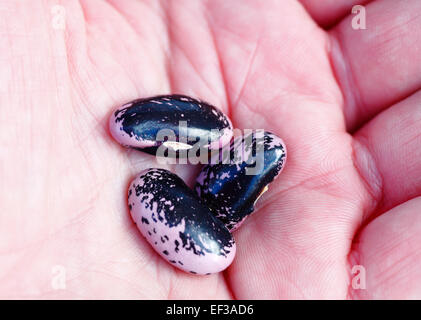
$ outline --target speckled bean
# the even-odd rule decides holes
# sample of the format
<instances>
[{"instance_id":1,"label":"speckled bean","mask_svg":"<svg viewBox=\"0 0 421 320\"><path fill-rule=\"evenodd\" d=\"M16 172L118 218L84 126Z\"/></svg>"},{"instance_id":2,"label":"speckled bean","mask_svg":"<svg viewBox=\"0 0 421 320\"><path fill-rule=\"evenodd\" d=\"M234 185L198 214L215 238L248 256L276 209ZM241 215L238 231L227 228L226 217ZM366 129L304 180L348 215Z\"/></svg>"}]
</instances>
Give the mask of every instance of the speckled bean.
<instances>
[{"instance_id":1,"label":"speckled bean","mask_svg":"<svg viewBox=\"0 0 421 320\"><path fill-rule=\"evenodd\" d=\"M255 165L250 161L252 147L256 150L256 144L257 142L255 133L234 139L230 145L225 147L221 154L230 155L231 163L225 164L220 162L215 164L209 164L203 167L196 180L195 189L197 193L209 207L216 217L222 221L226 225L229 230L233 231L239 227L242 223L254 210L255 204L261 195L268 189L268 185L277 177L284 167L286 159L286 149L285 145L281 139L275 135L269 132L264 132L264 140L264 144L262 149L264 158L262 170L256 174L248 175L246 172L247 168L251 168ZM252 144L245 143L252 140ZM217 162L214 158L213 163ZM221 158L221 155L215 155Z\"/></svg>"},{"instance_id":2,"label":"speckled bean","mask_svg":"<svg viewBox=\"0 0 421 320\"><path fill-rule=\"evenodd\" d=\"M161 145L173 152L168 156L187 157L187 152L180 153L180 150L189 150L198 142L201 148L212 149L217 149L229 143L232 136L232 125L229 119L220 111L210 104L182 95L166 95L136 100L119 107L111 116L109 122L110 133L120 144L140 150L155 155ZM174 133L173 137L166 138L165 142L159 135L162 129Z\"/></svg>"},{"instance_id":3,"label":"speckled bean","mask_svg":"<svg viewBox=\"0 0 421 320\"><path fill-rule=\"evenodd\" d=\"M130 184L128 195L128 202L131 215L141 233L155 250L166 260L176 267L194 274L208 274L222 271L230 265L235 255L236 247L234 239L222 222L215 218L208 208L195 193L178 176L171 172L163 169L148 169L140 173Z\"/></svg>"}]
</instances>

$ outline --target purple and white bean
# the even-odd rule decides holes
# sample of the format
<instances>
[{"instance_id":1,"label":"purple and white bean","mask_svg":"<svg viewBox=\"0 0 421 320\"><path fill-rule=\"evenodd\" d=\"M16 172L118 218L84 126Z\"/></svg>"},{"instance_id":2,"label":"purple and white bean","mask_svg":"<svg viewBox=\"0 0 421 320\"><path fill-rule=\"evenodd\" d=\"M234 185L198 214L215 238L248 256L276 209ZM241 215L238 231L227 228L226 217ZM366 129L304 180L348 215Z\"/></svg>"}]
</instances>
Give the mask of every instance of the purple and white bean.
<instances>
[{"instance_id":1,"label":"purple and white bean","mask_svg":"<svg viewBox=\"0 0 421 320\"><path fill-rule=\"evenodd\" d=\"M206 149L218 149L229 143L233 133L231 121L219 110L210 104L182 95L166 95L136 100L125 104L116 110L111 116L109 122L110 133L116 141L123 145L151 154L156 155L158 148L172 151L171 155L178 157L186 157L188 153L178 151L191 149L195 146Z\"/></svg>"},{"instance_id":2,"label":"purple and white bean","mask_svg":"<svg viewBox=\"0 0 421 320\"><path fill-rule=\"evenodd\" d=\"M230 231L236 230L254 210L255 204L262 194L267 191L269 185L280 173L283 169L286 161L286 148L284 142L274 134L265 131L261 133L261 138L258 132L253 132L247 135L238 137L214 156L220 159L211 159L211 163L203 167L196 180L195 191L208 206L217 218L224 222Z\"/></svg>"},{"instance_id":3,"label":"purple and white bean","mask_svg":"<svg viewBox=\"0 0 421 320\"><path fill-rule=\"evenodd\" d=\"M131 182L128 193L128 202L131 215L141 233L155 250L166 260L176 267L193 274L209 274L222 271L230 265L235 255L236 247L234 239L222 222L213 216L209 209L196 194L185 184L183 180L173 173L163 169L149 169L142 172Z\"/></svg>"}]
</instances>

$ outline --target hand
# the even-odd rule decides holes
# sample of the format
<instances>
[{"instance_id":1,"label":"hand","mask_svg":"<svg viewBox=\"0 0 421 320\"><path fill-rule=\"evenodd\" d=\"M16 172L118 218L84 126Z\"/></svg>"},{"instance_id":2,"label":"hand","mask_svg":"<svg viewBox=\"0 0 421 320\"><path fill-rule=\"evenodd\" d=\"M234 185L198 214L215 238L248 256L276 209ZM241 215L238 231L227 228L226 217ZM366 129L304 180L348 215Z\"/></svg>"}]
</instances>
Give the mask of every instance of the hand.
<instances>
[{"instance_id":1,"label":"hand","mask_svg":"<svg viewBox=\"0 0 421 320\"><path fill-rule=\"evenodd\" d=\"M416 0L376 0L367 5L367 30L354 30L351 26L351 6L362 1L302 1L309 12L297 1L224 1L102 1L96 0L62 1L66 17L60 17L54 1L3 1L0 5L1 36L0 191L0 298L181 298L421 298L421 138L421 93L421 35L420 2ZM288 148L288 161L285 170L259 202L259 208L235 234L238 252L234 262L226 272L204 277L190 275L175 269L158 256L144 240L129 217L126 201L127 184L141 169L158 166L153 157L118 146L108 134L107 119L114 108L132 99L166 93L180 93L200 98L222 108L232 119L236 128L261 128L274 132L285 140ZM196 172L189 166L178 165L171 168L190 181ZM65 289L54 287L56 265L65 274ZM360 290L351 281L361 275L358 285L367 287ZM319 27L311 16L322 26L333 26L327 31ZM60 29L60 18L64 18L65 29Z\"/></svg>"}]
</instances>

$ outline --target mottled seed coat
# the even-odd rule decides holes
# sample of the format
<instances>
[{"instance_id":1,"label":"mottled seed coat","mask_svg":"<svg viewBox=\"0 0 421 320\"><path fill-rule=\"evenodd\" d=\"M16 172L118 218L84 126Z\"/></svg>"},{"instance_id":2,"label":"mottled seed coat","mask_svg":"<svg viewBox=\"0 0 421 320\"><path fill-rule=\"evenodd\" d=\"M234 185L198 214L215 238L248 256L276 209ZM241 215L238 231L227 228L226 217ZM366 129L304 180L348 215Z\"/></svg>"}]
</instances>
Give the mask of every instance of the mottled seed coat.
<instances>
[{"instance_id":1,"label":"mottled seed coat","mask_svg":"<svg viewBox=\"0 0 421 320\"><path fill-rule=\"evenodd\" d=\"M260 133L254 132L235 139L220 152L216 155L217 159L211 159L211 163L203 167L196 180L195 191L205 202L217 218L223 222L231 232L237 229L242 223L254 210L254 206L260 196L267 190L267 186L277 177L284 167L286 159L286 147L280 138L269 132ZM253 175L253 167L255 171Z\"/></svg>"},{"instance_id":2,"label":"mottled seed coat","mask_svg":"<svg viewBox=\"0 0 421 320\"><path fill-rule=\"evenodd\" d=\"M208 274L222 271L230 265L235 255L236 247L234 239L222 222L215 218L208 208L195 193L178 176L171 172L163 169L149 169L142 172L131 182L128 193L128 202L131 215L141 233L155 250L166 260L176 267L193 274Z\"/></svg>"},{"instance_id":3,"label":"mottled seed coat","mask_svg":"<svg viewBox=\"0 0 421 320\"><path fill-rule=\"evenodd\" d=\"M185 157L189 156L187 151L195 145L207 149L217 149L229 143L232 136L232 125L229 119L220 111L210 104L182 95L164 95L155 97L135 100L120 107L110 117L109 126L111 134L120 144L140 150L155 155L159 147L162 146L160 150L167 150L165 156Z\"/></svg>"}]
</instances>

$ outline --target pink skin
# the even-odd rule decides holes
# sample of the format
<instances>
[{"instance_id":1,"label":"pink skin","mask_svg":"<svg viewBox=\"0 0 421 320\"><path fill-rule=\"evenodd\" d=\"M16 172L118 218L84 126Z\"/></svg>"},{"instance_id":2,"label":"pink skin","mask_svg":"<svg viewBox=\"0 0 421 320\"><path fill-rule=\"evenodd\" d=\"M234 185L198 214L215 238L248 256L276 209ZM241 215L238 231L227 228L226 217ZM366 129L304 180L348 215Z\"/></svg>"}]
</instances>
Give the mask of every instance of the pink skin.
<instances>
[{"instance_id":1,"label":"pink skin","mask_svg":"<svg viewBox=\"0 0 421 320\"><path fill-rule=\"evenodd\" d=\"M216 273L225 270L231 263L235 256L236 248L235 244L230 248L230 252L226 257L208 253L203 256L195 255L192 250L188 251L181 247L181 240L179 236L179 232L184 232L185 224L184 219L178 226L169 228L166 224L166 220L160 221L154 222L152 217L153 213L157 218L156 206L146 208L145 204L138 200L144 196L148 196L149 199L153 198L153 194L141 194L138 198L132 185L143 184L142 175L148 171L148 169L141 172L130 184L128 201L132 206L131 215L139 230L154 249L159 254L172 265L187 272L194 271L199 275L203 275L211 273ZM179 252L174 252L174 239L180 241ZM169 238L165 241L160 241L163 234ZM142 222L142 217L148 218L148 224ZM163 254L165 249L169 254ZM171 259L177 263L170 263ZM181 261L181 265L178 261ZM156 233L153 231L155 229Z\"/></svg>"},{"instance_id":2,"label":"pink skin","mask_svg":"<svg viewBox=\"0 0 421 320\"><path fill-rule=\"evenodd\" d=\"M349 0L304 0L310 12L295 0L189 1L180 1L61 0L66 11L65 30L52 27L51 9L56 1L2 1L0 7L0 102L0 136L0 298L62 299L117 298L137 299L316 298L421 298L421 141L420 137L421 71L421 2L417 0L375 0L367 4L367 30L353 30L351 6L365 1ZM192 276L167 264L140 235L128 214L126 194L129 180L141 170L157 165L152 157L120 148L108 134L107 123L110 113L115 106L140 96L150 96L162 93L182 93L198 97L222 108L237 128L264 128L282 137L288 146L289 158L285 170L259 202L261 207L235 234L238 248L235 260L225 272L203 277ZM51 290L52 268L57 265L66 267L66 290ZM353 265L363 265L366 270L366 290L352 289ZM333 26L329 31L319 28L311 16L322 24ZM177 166L176 171L187 170L188 166Z\"/></svg>"}]
</instances>

